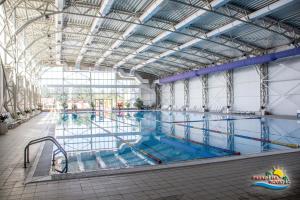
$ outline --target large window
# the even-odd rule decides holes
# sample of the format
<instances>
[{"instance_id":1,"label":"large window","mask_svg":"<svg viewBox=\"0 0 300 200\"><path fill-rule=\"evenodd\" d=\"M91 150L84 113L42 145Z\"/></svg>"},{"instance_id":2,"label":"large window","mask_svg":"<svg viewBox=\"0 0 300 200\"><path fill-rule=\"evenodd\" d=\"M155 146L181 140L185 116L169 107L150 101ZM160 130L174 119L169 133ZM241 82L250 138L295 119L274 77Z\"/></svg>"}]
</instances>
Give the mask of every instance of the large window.
<instances>
[{"instance_id":1,"label":"large window","mask_svg":"<svg viewBox=\"0 0 300 200\"><path fill-rule=\"evenodd\" d=\"M75 104L78 109L85 109L90 108L91 102L95 102L102 99L110 101L110 105L106 105L108 109L114 108L118 106L124 107L129 105L132 107L137 97L140 97L140 83L134 78L120 78L117 73L113 71L67 71L60 67L51 67L41 76L42 92L42 101L44 109L61 108L63 102L67 102L69 110Z\"/></svg>"}]
</instances>

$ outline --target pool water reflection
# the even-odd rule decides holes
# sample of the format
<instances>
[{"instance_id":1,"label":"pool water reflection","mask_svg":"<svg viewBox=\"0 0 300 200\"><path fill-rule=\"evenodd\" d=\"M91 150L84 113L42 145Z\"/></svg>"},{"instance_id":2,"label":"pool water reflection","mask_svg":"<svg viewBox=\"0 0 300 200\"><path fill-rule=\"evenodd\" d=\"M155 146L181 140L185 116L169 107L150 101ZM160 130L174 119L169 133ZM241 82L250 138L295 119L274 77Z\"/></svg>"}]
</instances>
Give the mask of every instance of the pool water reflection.
<instances>
[{"instance_id":1,"label":"pool water reflection","mask_svg":"<svg viewBox=\"0 0 300 200\"><path fill-rule=\"evenodd\" d=\"M300 143L300 125L294 120L290 120L244 116L219 115L196 113L157 111L147 111L143 112L89 112L74 114L59 114L55 132L55 137L67 152L69 161L69 172L76 172L89 171L103 169L113 169L126 168L147 165L153 165L171 163L181 161L246 154L260 153L266 151L275 151L293 148L298 148Z\"/></svg>"}]
</instances>

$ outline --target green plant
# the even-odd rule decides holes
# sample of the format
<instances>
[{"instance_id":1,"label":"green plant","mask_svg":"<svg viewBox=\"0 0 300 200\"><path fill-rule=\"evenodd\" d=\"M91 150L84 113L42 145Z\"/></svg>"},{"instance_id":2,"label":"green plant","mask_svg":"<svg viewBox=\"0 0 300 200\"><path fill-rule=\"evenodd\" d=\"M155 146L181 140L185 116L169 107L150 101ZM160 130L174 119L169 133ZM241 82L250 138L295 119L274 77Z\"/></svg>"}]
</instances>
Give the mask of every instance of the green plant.
<instances>
[{"instance_id":1,"label":"green plant","mask_svg":"<svg viewBox=\"0 0 300 200\"><path fill-rule=\"evenodd\" d=\"M0 121L1 123L5 121L8 117L8 115L6 114L0 114Z\"/></svg>"},{"instance_id":2,"label":"green plant","mask_svg":"<svg viewBox=\"0 0 300 200\"><path fill-rule=\"evenodd\" d=\"M127 107L125 108L130 108L131 105L130 102L126 102L125 106Z\"/></svg>"},{"instance_id":3,"label":"green plant","mask_svg":"<svg viewBox=\"0 0 300 200\"><path fill-rule=\"evenodd\" d=\"M72 110L76 110L75 111L77 110L77 105L75 104L72 105Z\"/></svg>"},{"instance_id":4,"label":"green plant","mask_svg":"<svg viewBox=\"0 0 300 200\"><path fill-rule=\"evenodd\" d=\"M32 110L27 108L23 111L28 114L28 113L32 112L30 111Z\"/></svg>"},{"instance_id":5,"label":"green plant","mask_svg":"<svg viewBox=\"0 0 300 200\"><path fill-rule=\"evenodd\" d=\"M20 119L20 115L22 115L21 111L20 113L19 111L20 114L18 114L12 113L11 116L13 119Z\"/></svg>"},{"instance_id":6,"label":"green plant","mask_svg":"<svg viewBox=\"0 0 300 200\"><path fill-rule=\"evenodd\" d=\"M91 102L90 105L93 111L94 109L95 111L95 103L93 102Z\"/></svg>"},{"instance_id":7,"label":"green plant","mask_svg":"<svg viewBox=\"0 0 300 200\"><path fill-rule=\"evenodd\" d=\"M67 121L68 119L68 114L65 113L62 115L62 119L63 121Z\"/></svg>"},{"instance_id":8,"label":"green plant","mask_svg":"<svg viewBox=\"0 0 300 200\"><path fill-rule=\"evenodd\" d=\"M137 98L134 104L134 106L140 110L141 109L144 107L143 101L139 98Z\"/></svg>"},{"instance_id":9,"label":"green plant","mask_svg":"<svg viewBox=\"0 0 300 200\"><path fill-rule=\"evenodd\" d=\"M67 109L68 108L68 104L65 102L63 102L62 105L63 109Z\"/></svg>"},{"instance_id":10,"label":"green plant","mask_svg":"<svg viewBox=\"0 0 300 200\"><path fill-rule=\"evenodd\" d=\"M90 118L93 122L94 121L96 117L96 113L94 112L92 112Z\"/></svg>"}]
</instances>

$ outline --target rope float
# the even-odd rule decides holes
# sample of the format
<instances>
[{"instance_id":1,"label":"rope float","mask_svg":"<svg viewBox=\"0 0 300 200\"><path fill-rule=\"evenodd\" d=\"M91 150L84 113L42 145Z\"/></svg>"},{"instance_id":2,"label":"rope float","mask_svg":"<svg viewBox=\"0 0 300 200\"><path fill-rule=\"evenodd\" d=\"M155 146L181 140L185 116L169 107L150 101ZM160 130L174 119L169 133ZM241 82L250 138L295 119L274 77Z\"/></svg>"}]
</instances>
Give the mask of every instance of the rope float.
<instances>
[{"instance_id":1,"label":"rope float","mask_svg":"<svg viewBox=\"0 0 300 200\"><path fill-rule=\"evenodd\" d=\"M234 136L246 139L250 139L252 140L264 142L274 144L288 147L293 148L299 148L300 146L299 144L294 144L282 142L278 141L270 140L259 138L258 138L247 136L236 134L234 134ZM189 125L179 124L177 124L177 125L191 128L201 130L210 131L216 133L227 135L231 135L229 133L216 130L202 128Z\"/></svg>"},{"instance_id":2,"label":"rope float","mask_svg":"<svg viewBox=\"0 0 300 200\"><path fill-rule=\"evenodd\" d=\"M298 144L287 143L273 140L269 140L260 138L258 138L247 136L236 134L234 134L234 136L246 139L250 139L252 140L264 142L272 144L280 145L281 146L285 146L291 148L300 148L300 145ZM194 129L210 131L216 133L227 135L229 135L229 133L216 130L208 129L206 129L189 125L182 124L182 123L175 122L174 123L175 125L192 128ZM154 120L160 123L166 123L170 124L174 122L169 122L168 122L156 120ZM258 119L261 117L256 117L254 118L242 118L245 119ZM187 122L192 122L190 121L184 121ZM146 119L148 118L143 118ZM208 120L211 121L213 120ZM149 118L148 120L150 120Z\"/></svg>"},{"instance_id":3,"label":"rope float","mask_svg":"<svg viewBox=\"0 0 300 200\"><path fill-rule=\"evenodd\" d=\"M230 153L234 155L240 155L240 152L237 152L226 149L221 148L213 146L208 145L200 142L197 142L189 139L186 141L188 141L195 144L205 145L209 147L221 150L225 152ZM173 137L173 138L182 140L184 138L177 137L173 135L168 135L168 137ZM162 123L167 123L162 121L156 120L154 121L156 121L162 124L158 126L163 127ZM144 118L145 119L150 120L154 120L152 119ZM139 119L143 119L143 118L139 118ZM154 128L153 132L155 130ZM178 125L180 124L175 124Z\"/></svg>"},{"instance_id":4,"label":"rope float","mask_svg":"<svg viewBox=\"0 0 300 200\"><path fill-rule=\"evenodd\" d=\"M247 118L237 118L221 119L217 119L207 120L209 121L232 121L237 120L252 119L261 119L261 117L249 117ZM206 120L191 120L189 121L172 121L174 122L161 121L164 123L184 123L199 122L205 122Z\"/></svg>"}]
</instances>

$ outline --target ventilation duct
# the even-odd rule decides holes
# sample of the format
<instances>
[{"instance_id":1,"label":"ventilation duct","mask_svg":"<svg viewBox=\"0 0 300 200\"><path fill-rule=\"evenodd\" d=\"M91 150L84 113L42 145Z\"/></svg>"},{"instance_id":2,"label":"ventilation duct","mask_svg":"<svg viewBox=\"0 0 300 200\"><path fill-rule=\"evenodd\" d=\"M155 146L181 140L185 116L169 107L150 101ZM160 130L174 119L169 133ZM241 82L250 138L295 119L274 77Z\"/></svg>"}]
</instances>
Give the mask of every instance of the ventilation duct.
<instances>
[{"instance_id":1,"label":"ventilation duct","mask_svg":"<svg viewBox=\"0 0 300 200\"><path fill-rule=\"evenodd\" d=\"M127 73L122 69L119 68L117 71L120 77L127 78L134 78L141 84L148 84L149 82L149 80L145 79L144 79L138 74L137 73L133 74Z\"/></svg>"},{"instance_id":2,"label":"ventilation duct","mask_svg":"<svg viewBox=\"0 0 300 200\"><path fill-rule=\"evenodd\" d=\"M279 52L275 53L268 54L245 59L224 64L211 66L206 68L204 68L197 70L190 71L167 77L159 80L159 83L163 84L166 83L192 78L198 76L219 72L245 67L260 64L262 64L274 61L278 59L284 58L292 56L300 55L300 47L296 48Z\"/></svg>"}]
</instances>

